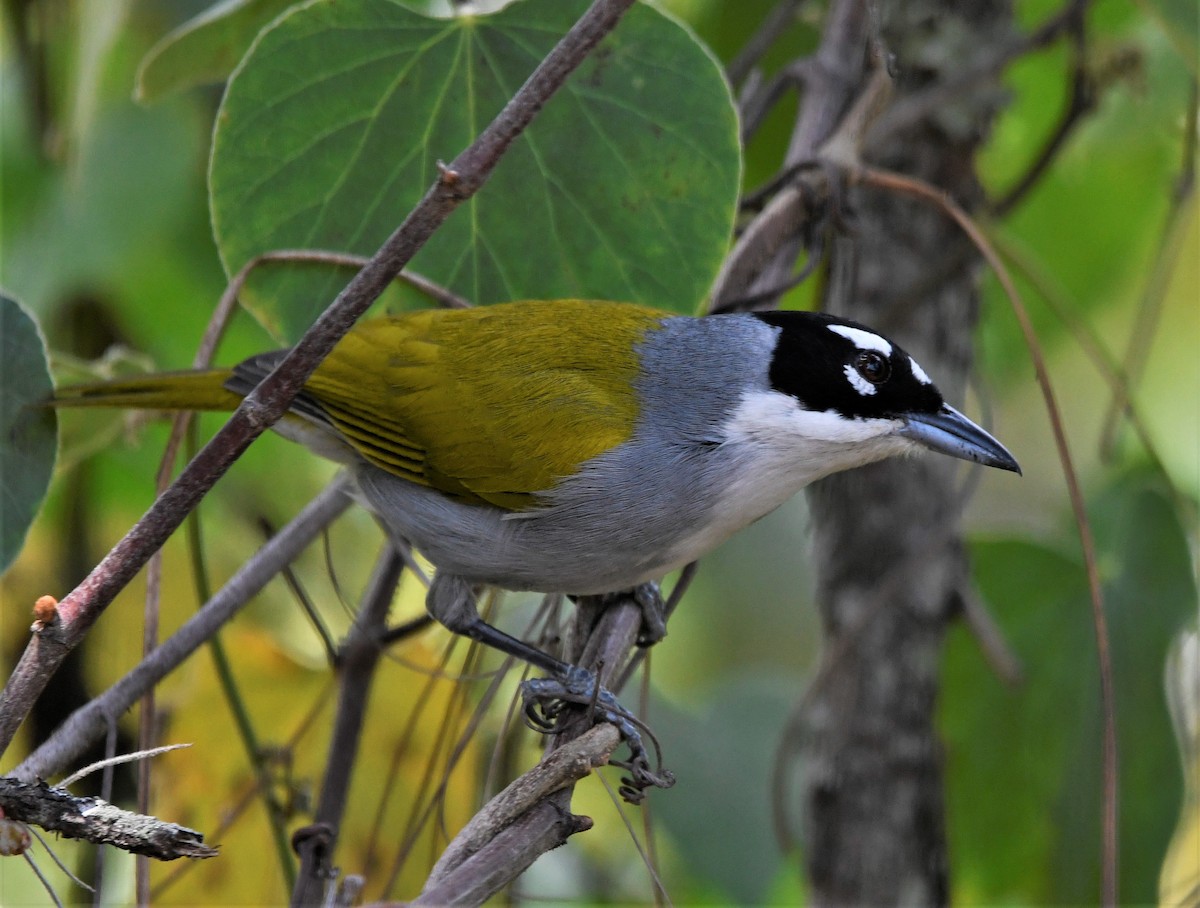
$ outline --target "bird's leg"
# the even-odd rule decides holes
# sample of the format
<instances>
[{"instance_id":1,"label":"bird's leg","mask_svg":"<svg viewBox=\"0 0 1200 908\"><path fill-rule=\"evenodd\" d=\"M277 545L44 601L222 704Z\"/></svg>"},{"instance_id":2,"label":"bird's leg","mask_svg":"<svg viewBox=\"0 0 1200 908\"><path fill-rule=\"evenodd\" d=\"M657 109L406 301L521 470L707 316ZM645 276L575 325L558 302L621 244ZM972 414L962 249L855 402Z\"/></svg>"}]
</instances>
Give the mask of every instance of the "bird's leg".
<instances>
[{"instance_id":1,"label":"bird's leg","mask_svg":"<svg viewBox=\"0 0 1200 908\"><path fill-rule=\"evenodd\" d=\"M431 583L426 602L429 613L448 629L526 662L550 674L550 678L526 680L521 686L525 715L532 726L546 733L559 732L559 715L563 702L591 706L596 720L609 722L617 727L630 750L630 760L624 765L632 775L621 789L627 800L639 800L647 787L670 787L675 780L669 773L653 771L641 733L642 727L632 713L623 706L611 692L600 686L598 678L589 670L563 661L490 625L479 616L474 592L469 582L460 577L439 572Z\"/></svg>"}]
</instances>

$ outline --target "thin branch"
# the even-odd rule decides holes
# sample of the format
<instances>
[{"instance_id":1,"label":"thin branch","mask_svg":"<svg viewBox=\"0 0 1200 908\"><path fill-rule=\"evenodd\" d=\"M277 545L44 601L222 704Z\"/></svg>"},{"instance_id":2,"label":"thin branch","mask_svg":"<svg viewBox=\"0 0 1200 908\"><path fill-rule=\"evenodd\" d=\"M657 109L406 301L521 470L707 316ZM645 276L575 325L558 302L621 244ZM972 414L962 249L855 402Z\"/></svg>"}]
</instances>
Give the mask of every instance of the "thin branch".
<instances>
[{"instance_id":1,"label":"thin branch","mask_svg":"<svg viewBox=\"0 0 1200 908\"><path fill-rule=\"evenodd\" d=\"M1181 168L1162 229L1162 239L1157 247L1159 251L1141 297L1139 308L1124 359L1125 385L1120 394L1115 394L1105 418L1101 435L1101 450L1107 455L1111 453L1118 425L1130 407L1130 395L1141 379L1158 326L1171 275L1171 266L1182 252L1182 242L1187 233L1188 201L1195 196L1196 179L1197 123L1200 107L1200 83L1193 79L1188 109L1183 124Z\"/></svg>"},{"instance_id":2,"label":"thin branch","mask_svg":"<svg viewBox=\"0 0 1200 908\"><path fill-rule=\"evenodd\" d=\"M1102 900L1107 907L1117 904L1118 816L1118 762L1113 671L1103 591L1099 576L1094 539L1058 405L1031 319L1003 262L973 220L945 193L919 180L866 166L855 175L866 184L916 197L931 203L954 221L970 239L986 260L1004 289L1025 339L1054 436L1082 548L1092 610L1098 657L1103 718L1103 777Z\"/></svg>"},{"instance_id":3,"label":"thin branch","mask_svg":"<svg viewBox=\"0 0 1200 908\"><path fill-rule=\"evenodd\" d=\"M483 185L506 150L597 43L610 32L634 0L596 0L478 138L447 167L443 167L432 187L365 267L359 271L283 360L246 398L222 428L138 522L76 589L59 603L60 620L53 627L38 627L0 697L0 751L4 750L56 669L107 607L215 483L258 435L280 418L316 367L453 211Z\"/></svg>"},{"instance_id":4,"label":"thin branch","mask_svg":"<svg viewBox=\"0 0 1200 908\"><path fill-rule=\"evenodd\" d=\"M37 827L29 826L27 828L50 857L60 871L74 884L94 895L96 891L95 887L81 880L62 860L46 841Z\"/></svg>"},{"instance_id":5,"label":"thin branch","mask_svg":"<svg viewBox=\"0 0 1200 908\"><path fill-rule=\"evenodd\" d=\"M765 290L784 286L793 268L802 239L801 226L812 223L834 191L828 183L828 171L819 168L812 184L799 178L785 186L749 224L725 260L712 289L710 311L725 311L736 299L757 298ZM869 29L867 4L858 0L842 0L831 5L816 55L805 61L802 70L805 87L805 102L801 107L780 170L786 174L817 161L819 150L834 131L852 101L865 63Z\"/></svg>"},{"instance_id":6,"label":"thin branch","mask_svg":"<svg viewBox=\"0 0 1200 908\"><path fill-rule=\"evenodd\" d=\"M936 82L923 90L909 95L891 106L874 125L868 140L874 145L887 136L910 127L925 119L933 112L953 102L962 95L983 83L992 81L1013 61L1034 51L1048 46L1076 27L1076 23L1085 16L1091 0L1068 0L1064 7L1032 32L1000 45L985 59L962 71L953 79Z\"/></svg>"},{"instance_id":7,"label":"thin branch","mask_svg":"<svg viewBox=\"0 0 1200 908\"><path fill-rule=\"evenodd\" d=\"M48 880L43 873L30 852L26 852L22 855L57 908L64 908L63 903Z\"/></svg>"},{"instance_id":8,"label":"thin branch","mask_svg":"<svg viewBox=\"0 0 1200 908\"><path fill-rule=\"evenodd\" d=\"M131 707L144 692L158 682L216 633L218 629L252 599L281 568L299 555L350 503L344 478L339 478L324 490L284 528L243 565L215 596L151 654L105 692L71 714L60 727L11 773L15 778L27 781L53 776L78 759L91 743L105 733L111 717L118 717Z\"/></svg>"},{"instance_id":9,"label":"thin branch","mask_svg":"<svg viewBox=\"0 0 1200 908\"><path fill-rule=\"evenodd\" d=\"M107 767L145 759L154 756L180 749L191 747L191 743L177 743L179 744L166 745L112 757L92 763L76 771L61 781L57 787L68 789L71 785L94 772Z\"/></svg>"},{"instance_id":10,"label":"thin branch","mask_svg":"<svg viewBox=\"0 0 1200 908\"><path fill-rule=\"evenodd\" d=\"M301 866L292 895L293 906L321 903L326 885L331 880L330 863L347 802L351 776L357 758L370 690L382 650L378 641L386 628L387 615L403 570L403 559L388 543L376 567L357 618L338 654L341 679L334 728L330 738L320 798L312 826L330 830L329 834L293 839L301 858Z\"/></svg>"},{"instance_id":11,"label":"thin branch","mask_svg":"<svg viewBox=\"0 0 1200 908\"><path fill-rule=\"evenodd\" d=\"M254 779L243 785L243 789L229 806L222 810L219 824L211 835L212 840L219 843L246 813L255 800L260 796L262 787L275 785L275 778L256 775ZM281 745L274 747L276 753L290 755L298 750L301 743L313 729L317 720L326 711L328 699L333 690L333 681L331 676L322 686L307 711ZM159 899L197 865L191 863L178 866L157 882L151 894L152 904ZM294 878L295 872L293 868L291 872L285 876L290 879ZM290 857L290 841L285 854Z\"/></svg>"},{"instance_id":12,"label":"thin branch","mask_svg":"<svg viewBox=\"0 0 1200 908\"><path fill-rule=\"evenodd\" d=\"M1148 427L1132 400L1128 382L1121 366L1092 326L1076 313L1077 307L1066 290L1049 271L1041 267L1033 253L1017 244L1012 238L994 233L991 239L997 249L1017 272L1028 282L1049 310L1064 326L1079 348L1108 387L1114 400L1120 399L1126 401L1125 414L1144 451L1157 470L1166 476L1166 470ZM1185 498L1171 482L1172 497L1180 513L1185 513L1189 506Z\"/></svg>"},{"instance_id":13,"label":"thin branch","mask_svg":"<svg viewBox=\"0 0 1200 908\"><path fill-rule=\"evenodd\" d=\"M1085 20L1081 10L1079 15L1068 17L1065 26L1070 37L1072 48L1072 66L1071 93L1064 110L1051 134L1022 176L1016 180L1012 187L990 206L990 213L997 218L1003 218L1020 203L1048 170L1064 147L1068 138L1086 115L1096 107L1096 90L1087 68L1087 54Z\"/></svg>"},{"instance_id":14,"label":"thin branch","mask_svg":"<svg viewBox=\"0 0 1200 908\"><path fill-rule=\"evenodd\" d=\"M271 768L260 742L246 702L239 687L229 656L219 633L214 633L207 645L222 694L230 711L239 741L257 780L257 790L261 797L280 871L289 891L294 884L296 867L286 827L286 811L275 790ZM188 517L185 534L190 556L192 574L199 601L206 602L213 596L209 577L200 512L197 508ZM147 900L152 902L155 894L151 891ZM191 428L194 435L196 425L193 421Z\"/></svg>"},{"instance_id":15,"label":"thin branch","mask_svg":"<svg viewBox=\"0 0 1200 908\"><path fill-rule=\"evenodd\" d=\"M737 86L749 75L782 32L795 20L804 0L781 0L766 15L754 33L727 67L726 72L730 84Z\"/></svg>"},{"instance_id":16,"label":"thin branch","mask_svg":"<svg viewBox=\"0 0 1200 908\"><path fill-rule=\"evenodd\" d=\"M610 758L620 739L616 729L606 724L593 726L587 705L569 707L575 718L559 724L559 732L551 739L542 762L503 791L451 847L447 858L444 854L416 904L477 903L508 886L541 854L564 843L569 836L591 827L591 820L570 814L570 801L573 783L593 767ZM607 687L620 675L628 653L634 648L642 621L641 609L629 595L615 601L610 597L583 597L576 611L575 629L568 639L564 657L572 663L596 672L599 682ZM564 767L558 753L566 748L568 756ZM562 782L562 773L581 775ZM577 750L575 742L587 739Z\"/></svg>"},{"instance_id":17,"label":"thin branch","mask_svg":"<svg viewBox=\"0 0 1200 908\"><path fill-rule=\"evenodd\" d=\"M956 595L958 605L966 625L979 647L987 663L1000 680L1009 687L1017 687L1024 679L1020 658L1013 652L996 620L986 606L974 592L960 590Z\"/></svg>"},{"instance_id":18,"label":"thin branch","mask_svg":"<svg viewBox=\"0 0 1200 908\"><path fill-rule=\"evenodd\" d=\"M97 798L75 796L59 788L52 788L41 782L26 782L0 776L0 804L9 818L35 825L68 838L83 839L98 844L113 845L131 853L166 860L174 860L182 857L201 858L214 857L218 851L203 844L203 835L197 831L152 817L125 811Z\"/></svg>"},{"instance_id":19,"label":"thin branch","mask_svg":"<svg viewBox=\"0 0 1200 908\"><path fill-rule=\"evenodd\" d=\"M279 249L257 255L244 265L230 283L222 299L223 304L227 298L235 299L253 271L265 264L276 263L299 263L332 265L338 267L361 269L369 263L370 258L349 253L315 249ZM444 308L470 308L471 302L421 274L407 269L402 269L395 279L408 284Z\"/></svg>"},{"instance_id":20,"label":"thin branch","mask_svg":"<svg viewBox=\"0 0 1200 908\"><path fill-rule=\"evenodd\" d=\"M521 874L537 857L564 844L571 835L590 829L593 824L589 818L573 815L553 798L541 801L511 825L502 830L477 852L437 884L423 892L411 905L435 906L450 905L477 905Z\"/></svg>"}]
</instances>

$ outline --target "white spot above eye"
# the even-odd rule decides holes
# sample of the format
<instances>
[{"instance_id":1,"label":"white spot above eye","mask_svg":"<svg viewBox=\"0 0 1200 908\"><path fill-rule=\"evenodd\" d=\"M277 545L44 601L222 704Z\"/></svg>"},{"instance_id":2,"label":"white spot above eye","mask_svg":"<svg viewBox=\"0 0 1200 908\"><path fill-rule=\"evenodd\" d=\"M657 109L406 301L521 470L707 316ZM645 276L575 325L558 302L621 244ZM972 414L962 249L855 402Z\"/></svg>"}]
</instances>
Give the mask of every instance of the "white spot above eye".
<instances>
[{"instance_id":1,"label":"white spot above eye","mask_svg":"<svg viewBox=\"0 0 1200 908\"><path fill-rule=\"evenodd\" d=\"M827 326L829 330L848 339L861 349L878 351L889 358L892 353L892 345L883 337L866 330L843 325L832 324Z\"/></svg>"},{"instance_id":2,"label":"white spot above eye","mask_svg":"<svg viewBox=\"0 0 1200 908\"><path fill-rule=\"evenodd\" d=\"M916 360L910 357L911 370L913 377L917 379L921 384L928 385L932 385L932 381L916 361Z\"/></svg>"},{"instance_id":3,"label":"white spot above eye","mask_svg":"<svg viewBox=\"0 0 1200 908\"><path fill-rule=\"evenodd\" d=\"M858 372L852 365L848 364L844 366L844 372L854 389L863 395L873 395L877 393L877 388L862 376Z\"/></svg>"}]
</instances>

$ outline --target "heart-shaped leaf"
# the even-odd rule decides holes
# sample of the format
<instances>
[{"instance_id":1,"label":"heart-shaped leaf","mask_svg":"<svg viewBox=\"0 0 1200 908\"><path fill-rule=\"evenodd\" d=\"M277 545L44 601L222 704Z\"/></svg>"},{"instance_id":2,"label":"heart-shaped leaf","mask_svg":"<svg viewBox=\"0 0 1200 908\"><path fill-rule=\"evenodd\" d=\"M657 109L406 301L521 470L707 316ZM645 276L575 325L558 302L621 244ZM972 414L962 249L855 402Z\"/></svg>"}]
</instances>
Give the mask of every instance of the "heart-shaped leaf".
<instances>
[{"instance_id":1,"label":"heart-shaped leaf","mask_svg":"<svg viewBox=\"0 0 1200 908\"><path fill-rule=\"evenodd\" d=\"M230 82L214 134L211 185L212 220L223 261L232 274L258 253L281 248L319 248L370 255L433 183L438 160L449 161L485 127L586 7L584 0L524 0L489 16L425 17L392 0L318 0L287 13L261 34ZM478 303L527 298L606 298L636 301L687 311L695 308L716 273L730 234L740 171L736 112L717 63L686 29L656 10L638 3L552 100L506 155L483 190L460 207L413 262L414 269ZM288 264L256 271L242 299L262 322L284 340L293 340L334 297L348 276L324 266Z\"/></svg>"}]
</instances>

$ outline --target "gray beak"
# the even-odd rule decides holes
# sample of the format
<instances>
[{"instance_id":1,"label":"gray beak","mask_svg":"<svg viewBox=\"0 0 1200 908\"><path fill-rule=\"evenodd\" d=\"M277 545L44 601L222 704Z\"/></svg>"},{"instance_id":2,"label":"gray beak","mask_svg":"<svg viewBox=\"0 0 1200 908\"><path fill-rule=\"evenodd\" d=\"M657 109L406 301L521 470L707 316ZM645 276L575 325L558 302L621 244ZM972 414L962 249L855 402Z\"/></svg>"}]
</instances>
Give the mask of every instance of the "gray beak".
<instances>
[{"instance_id":1,"label":"gray beak","mask_svg":"<svg viewBox=\"0 0 1200 908\"><path fill-rule=\"evenodd\" d=\"M1011 453L995 438L954 408L944 403L938 412L930 414L915 414L905 417L906 424L898 433L932 450L954 457L1021 474L1021 468Z\"/></svg>"}]
</instances>

